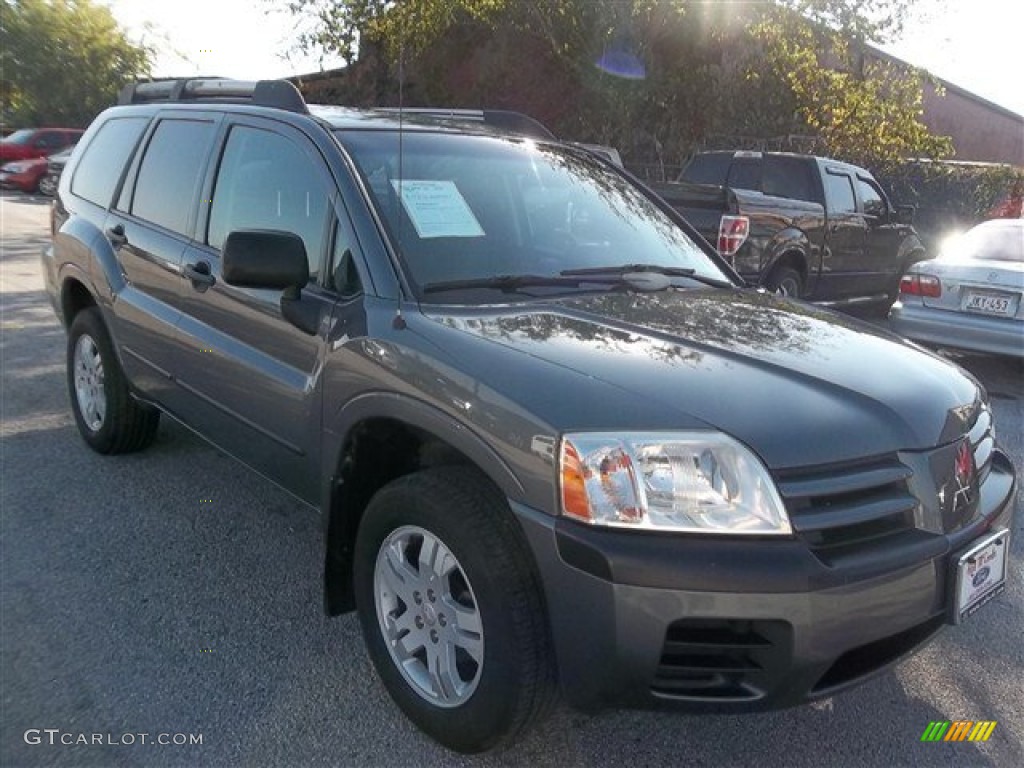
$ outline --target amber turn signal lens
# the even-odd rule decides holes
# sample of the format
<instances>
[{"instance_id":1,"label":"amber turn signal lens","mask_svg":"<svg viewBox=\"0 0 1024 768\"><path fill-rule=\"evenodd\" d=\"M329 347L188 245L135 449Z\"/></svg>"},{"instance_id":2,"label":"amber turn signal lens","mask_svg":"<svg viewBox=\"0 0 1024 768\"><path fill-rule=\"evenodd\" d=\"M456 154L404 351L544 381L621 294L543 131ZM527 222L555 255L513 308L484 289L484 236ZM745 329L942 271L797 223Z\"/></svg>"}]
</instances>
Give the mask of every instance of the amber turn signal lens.
<instances>
[{"instance_id":1,"label":"amber turn signal lens","mask_svg":"<svg viewBox=\"0 0 1024 768\"><path fill-rule=\"evenodd\" d=\"M560 461L561 469L561 492L562 508L565 514L586 521L592 521L592 516L585 486L585 470L576 449L570 442L562 440Z\"/></svg>"}]
</instances>

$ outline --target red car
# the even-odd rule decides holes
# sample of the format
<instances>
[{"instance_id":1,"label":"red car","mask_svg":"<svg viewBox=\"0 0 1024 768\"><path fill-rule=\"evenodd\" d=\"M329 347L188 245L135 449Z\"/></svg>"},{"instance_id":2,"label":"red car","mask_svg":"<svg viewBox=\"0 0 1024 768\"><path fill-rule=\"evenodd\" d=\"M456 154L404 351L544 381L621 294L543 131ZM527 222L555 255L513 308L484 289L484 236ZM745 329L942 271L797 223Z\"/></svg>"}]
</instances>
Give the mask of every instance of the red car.
<instances>
[{"instance_id":1,"label":"red car","mask_svg":"<svg viewBox=\"0 0 1024 768\"><path fill-rule=\"evenodd\" d=\"M34 193L38 191L40 180L47 174L48 158L44 157L35 157L35 158L20 160L0 165L0 187L13 187L27 193Z\"/></svg>"},{"instance_id":2,"label":"red car","mask_svg":"<svg viewBox=\"0 0 1024 768\"><path fill-rule=\"evenodd\" d=\"M76 143L83 133L83 130L60 128L36 128L34 129L21 129L0 140L0 163L42 157L52 154L68 146Z\"/></svg>"}]
</instances>

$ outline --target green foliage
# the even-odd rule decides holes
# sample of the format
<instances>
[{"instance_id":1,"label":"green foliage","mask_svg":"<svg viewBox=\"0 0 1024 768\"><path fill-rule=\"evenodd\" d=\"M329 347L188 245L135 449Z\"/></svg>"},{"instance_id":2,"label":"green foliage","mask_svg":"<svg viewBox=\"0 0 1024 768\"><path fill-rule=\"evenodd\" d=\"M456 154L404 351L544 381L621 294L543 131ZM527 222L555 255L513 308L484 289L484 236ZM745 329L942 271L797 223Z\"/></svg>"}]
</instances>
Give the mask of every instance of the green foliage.
<instances>
[{"instance_id":1,"label":"green foliage","mask_svg":"<svg viewBox=\"0 0 1024 768\"><path fill-rule=\"evenodd\" d=\"M905 157L945 157L952 151L949 139L932 136L922 122L922 73L895 70L883 60L866 60L846 41L881 40L900 31L917 0L778 0L768 3L710 3L700 0L291 0L291 10L318 21L301 44L340 53L352 62L370 50L390 71L392 89L402 61L407 105L418 99L451 106L501 106L526 111L549 123L559 135L616 146L628 162L673 165L715 136L770 138L789 135L813 136L816 150L875 168L891 167ZM596 64L611 52L643 63L643 75L626 76ZM495 103L513 93L516 100Z\"/></svg>"},{"instance_id":2,"label":"green foliage","mask_svg":"<svg viewBox=\"0 0 1024 768\"><path fill-rule=\"evenodd\" d=\"M12 125L42 125L85 126L103 109L113 103L120 88L126 83L148 73L153 51L129 41L107 8L87 0L0 0L0 66L4 119Z\"/></svg>"},{"instance_id":3,"label":"green foliage","mask_svg":"<svg viewBox=\"0 0 1024 768\"><path fill-rule=\"evenodd\" d=\"M763 57L773 75L788 86L799 118L807 131L821 138L828 153L851 162L881 170L896 166L906 157L942 158L953 153L949 138L933 136L921 121L923 73L906 68L898 68L885 60L872 57L849 45L843 34L807 24L803 17L770 8L759 22L751 28L752 37L759 42Z\"/></svg>"}]
</instances>

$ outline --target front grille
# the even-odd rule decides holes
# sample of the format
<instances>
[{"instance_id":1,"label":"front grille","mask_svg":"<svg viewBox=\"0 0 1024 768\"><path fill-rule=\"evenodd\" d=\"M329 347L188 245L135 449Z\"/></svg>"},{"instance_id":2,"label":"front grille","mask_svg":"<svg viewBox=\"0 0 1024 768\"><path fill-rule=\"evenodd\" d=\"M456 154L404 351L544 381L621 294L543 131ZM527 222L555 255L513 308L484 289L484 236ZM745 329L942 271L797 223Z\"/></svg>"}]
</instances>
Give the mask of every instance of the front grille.
<instances>
[{"instance_id":1,"label":"front grille","mask_svg":"<svg viewBox=\"0 0 1024 768\"><path fill-rule=\"evenodd\" d=\"M914 530L914 515L918 502L909 489L908 481L913 471L894 456L885 456L850 463L825 465L804 469L779 472L778 486L795 530L823 560L828 561L881 544L883 540L904 536Z\"/></svg>"},{"instance_id":2,"label":"front grille","mask_svg":"<svg viewBox=\"0 0 1024 768\"><path fill-rule=\"evenodd\" d=\"M662 654L650 689L662 697L708 700L755 700L763 696L767 687L767 670L787 664L791 653L792 629L788 623L780 621L756 620L684 619L675 622L668 627Z\"/></svg>"}]
</instances>

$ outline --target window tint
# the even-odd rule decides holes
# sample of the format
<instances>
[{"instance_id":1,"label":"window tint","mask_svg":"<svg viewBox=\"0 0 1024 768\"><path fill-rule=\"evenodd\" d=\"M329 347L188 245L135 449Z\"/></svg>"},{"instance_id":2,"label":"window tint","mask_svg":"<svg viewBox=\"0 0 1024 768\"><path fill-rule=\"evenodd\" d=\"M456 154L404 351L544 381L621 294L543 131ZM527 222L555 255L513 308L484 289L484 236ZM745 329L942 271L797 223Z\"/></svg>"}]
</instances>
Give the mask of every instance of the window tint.
<instances>
[{"instance_id":1,"label":"window tint","mask_svg":"<svg viewBox=\"0 0 1024 768\"><path fill-rule=\"evenodd\" d=\"M708 153L694 156L682 172L679 180L694 183L724 185L732 159L732 155L728 153Z\"/></svg>"},{"instance_id":2,"label":"window tint","mask_svg":"<svg viewBox=\"0 0 1024 768\"><path fill-rule=\"evenodd\" d=\"M193 207L203 168L203 164L215 129L211 122L187 120L162 120L150 140L140 167L131 209L131 214L187 236L189 214Z\"/></svg>"},{"instance_id":3,"label":"window tint","mask_svg":"<svg viewBox=\"0 0 1024 768\"><path fill-rule=\"evenodd\" d=\"M862 209L865 214L876 216L883 216L887 211L887 207L883 198L879 190L870 182L858 176L857 181L858 192L861 199Z\"/></svg>"},{"instance_id":4,"label":"window tint","mask_svg":"<svg viewBox=\"0 0 1024 768\"><path fill-rule=\"evenodd\" d=\"M34 142L36 147L43 148L56 148L64 145L64 138L62 133L49 131L40 133Z\"/></svg>"},{"instance_id":5,"label":"window tint","mask_svg":"<svg viewBox=\"0 0 1024 768\"><path fill-rule=\"evenodd\" d=\"M853 190L850 179L847 175L831 171L828 171L824 176L829 211L836 213L856 213L856 205Z\"/></svg>"},{"instance_id":6,"label":"window tint","mask_svg":"<svg viewBox=\"0 0 1024 768\"><path fill-rule=\"evenodd\" d=\"M761 191L761 184L762 162L761 158L742 157L734 159L728 178L728 186L739 189L757 191Z\"/></svg>"},{"instance_id":7,"label":"window tint","mask_svg":"<svg viewBox=\"0 0 1024 768\"><path fill-rule=\"evenodd\" d=\"M231 131L223 154L213 195L207 242L213 247L220 249L228 233L240 229L267 229L291 232L301 237L305 243L311 279L317 274L323 251L323 240L329 191L319 170L299 146L283 136L268 131L237 125Z\"/></svg>"},{"instance_id":8,"label":"window tint","mask_svg":"<svg viewBox=\"0 0 1024 768\"><path fill-rule=\"evenodd\" d=\"M332 266L328 285L344 297L355 296L362 291L361 281L355 263L355 237L348 222L338 222L336 219L334 227L334 240L332 258Z\"/></svg>"},{"instance_id":9,"label":"window tint","mask_svg":"<svg viewBox=\"0 0 1024 768\"><path fill-rule=\"evenodd\" d=\"M72 193L101 206L107 207L125 165L147 124L147 117L112 119L103 124L96 135L92 138L76 168L71 187Z\"/></svg>"},{"instance_id":10,"label":"window tint","mask_svg":"<svg viewBox=\"0 0 1024 768\"><path fill-rule=\"evenodd\" d=\"M763 194L793 199L814 202L818 199L812 180L810 163L794 157L769 155L765 157L763 171L762 188Z\"/></svg>"}]
</instances>

